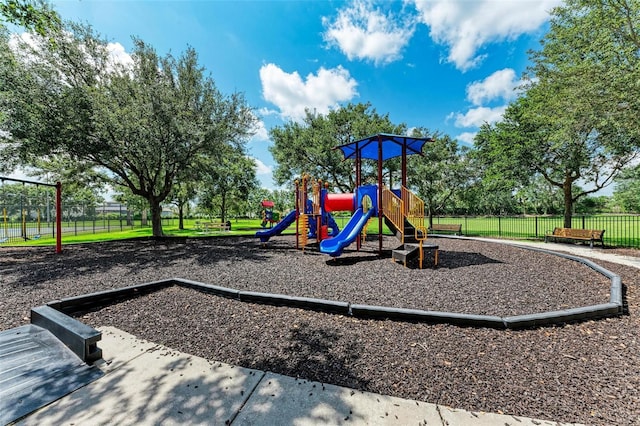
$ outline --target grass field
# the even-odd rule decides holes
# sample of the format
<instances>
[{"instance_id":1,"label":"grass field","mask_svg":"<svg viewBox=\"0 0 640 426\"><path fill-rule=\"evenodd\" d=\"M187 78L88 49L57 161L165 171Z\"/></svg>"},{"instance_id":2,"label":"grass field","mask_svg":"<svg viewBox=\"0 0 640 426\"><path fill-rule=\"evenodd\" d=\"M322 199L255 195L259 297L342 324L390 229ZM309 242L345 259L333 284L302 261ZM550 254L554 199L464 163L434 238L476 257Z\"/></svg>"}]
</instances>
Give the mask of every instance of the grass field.
<instances>
[{"instance_id":1,"label":"grass field","mask_svg":"<svg viewBox=\"0 0 640 426\"><path fill-rule=\"evenodd\" d=\"M462 224L462 235L492 237L512 239L542 239L556 227L561 227L563 223L562 217L557 216L551 217L534 216L530 217L443 217L434 218L434 223ZM575 216L572 224L574 228L594 229L605 229L604 243L609 246L640 248L640 216L628 215L593 215L591 216ZM151 226L141 226L139 222L133 227L123 226L120 220L63 223L63 244L112 240L151 236ZM186 219L183 230L178 229L178 219L172 219L163 223L163 230L166 236L183 236L194 237L216 235L254 235L260 228L260 219L231 219L232 231L223 231L203 232L196 224L196 219ZM52 228L41 224L27 223L23 229L29 239L20 238L21 224L0 228L0 242L4 235L18 235L1 243L0 245L25 246L44 245L55 245ZM373 218L366 229L368 235L378 234L378 222ZM351 217L347 215L340 215L335 218L338 226L342 229ZM295 234L295 223L286 230L285 234ZM383 234L391 234L389 230L383 223Z\"/></svg>"}]
</instances>

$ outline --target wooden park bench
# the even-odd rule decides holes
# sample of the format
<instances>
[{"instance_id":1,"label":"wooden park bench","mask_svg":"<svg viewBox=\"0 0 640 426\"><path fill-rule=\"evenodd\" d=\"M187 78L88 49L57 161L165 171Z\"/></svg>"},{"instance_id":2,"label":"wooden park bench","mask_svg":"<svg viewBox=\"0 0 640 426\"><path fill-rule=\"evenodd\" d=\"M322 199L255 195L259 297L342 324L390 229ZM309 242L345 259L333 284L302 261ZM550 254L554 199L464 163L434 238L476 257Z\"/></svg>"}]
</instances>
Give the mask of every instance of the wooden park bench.
<instances>
[{"instance_id":1,"label":"wooden park bench","mask_svg":"<svg viewBox=\"0 0 640 426\"><path fill-rule=\"evenodd\" d=\"M577 229L556 227L551 234L547 234L545 237L545 243L551 240L555 241L559 240L576 241L589 241L591 249L593 246L595 241L599 241L604 249L604 244L603 237L605 230Z\"/></svg>"},{"instance_id":2,"label":"wooden park bench","mask_svg":"<svg viewBox=\"0 0 640 426\"><path fill-rule=\"evenodd\" d=\"M230 228L229 223L215 222L206 222L202 223L202 224L204 231L204 232L215 231L230 231Z\"/></svg>"},{"instance_id":3,"label":"wooden park bench","mask_svg":"<svg viewBox=\"0 0 640 426\"><path fill-rule=\"evenodd\" d=\"M439 232L452 232L456 235L460 235L462 234L461 230L462 226L462 224L433 224L432 226L428 228L428 232L430 233Z\"/></svg>"}]
</instances>

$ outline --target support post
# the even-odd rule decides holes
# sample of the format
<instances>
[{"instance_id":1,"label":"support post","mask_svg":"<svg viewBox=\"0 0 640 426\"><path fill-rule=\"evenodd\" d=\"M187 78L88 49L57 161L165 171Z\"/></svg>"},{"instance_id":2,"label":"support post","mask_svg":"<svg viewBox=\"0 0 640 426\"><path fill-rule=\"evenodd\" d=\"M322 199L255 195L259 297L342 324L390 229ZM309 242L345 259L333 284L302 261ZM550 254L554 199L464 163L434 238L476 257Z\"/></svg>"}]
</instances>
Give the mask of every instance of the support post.
<instances>
[{"instance_id":1,"label":"support post","mask_svg":"<svg viewBox=\"0 0 640 426\"><path fill-rule=\"evenodd\" d=\"M383 157L382 140L381 135L378 135L378 204L378 219L379 224L378 228L379 240L379 254L382 254L383 241L382 228L384 210L382 201L383 187L382 165Z\"/></svg>"},{"instance_id":2,"label":"support post","mask_svg":"<svg viewBox=\"0 0 640 426\"><path fill-rule=\"evenodd\" d=\"M62 253L62 205L61 200L62 184L58 181L56 184L56 253Z\"/></svg>"}]
</instances>

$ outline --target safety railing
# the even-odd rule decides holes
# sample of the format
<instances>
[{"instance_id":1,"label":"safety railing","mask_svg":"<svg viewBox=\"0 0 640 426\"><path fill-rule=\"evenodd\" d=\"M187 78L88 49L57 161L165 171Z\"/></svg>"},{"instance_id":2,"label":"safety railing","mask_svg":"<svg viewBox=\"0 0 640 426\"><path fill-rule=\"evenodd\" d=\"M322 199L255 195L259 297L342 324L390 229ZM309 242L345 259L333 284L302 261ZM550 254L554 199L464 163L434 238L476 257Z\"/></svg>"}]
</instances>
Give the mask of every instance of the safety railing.
<instances>
[{"instance_id":1,"label":"safety railing","mask_svg":"<svg viewBox=\"0 0 640 426\"><path fill-rule=\"evenodd\" d=\"M395 227L402 235L402 241L404 241L404 204L402 199L394 194L389 188L383 186L382 197L383 214L392 222Z\"/></svg>"},{"instance_id":2,"label":"safety railing","mask_svg":"<svg viewBox=\"0 0 640 426\"><path fill-rule=\"evenodd\" d=\"M408 220L415 228L424 227L424 201L407 188L403 186L401 189L401 194L404 205L404 209L403 213Z\"/></svg>"},{"instance_id":3,"label":"safety railing","mask_svg":"<svg viewBox=\"0 0 640 426\"><path fill-rule=\"evenodd\" d=\"M322 184L321 180L312 180L312 198L311 196L312 204L312 215L319 215L321 207L321 199L320 201Z\"/></svg>"}]
</instances>

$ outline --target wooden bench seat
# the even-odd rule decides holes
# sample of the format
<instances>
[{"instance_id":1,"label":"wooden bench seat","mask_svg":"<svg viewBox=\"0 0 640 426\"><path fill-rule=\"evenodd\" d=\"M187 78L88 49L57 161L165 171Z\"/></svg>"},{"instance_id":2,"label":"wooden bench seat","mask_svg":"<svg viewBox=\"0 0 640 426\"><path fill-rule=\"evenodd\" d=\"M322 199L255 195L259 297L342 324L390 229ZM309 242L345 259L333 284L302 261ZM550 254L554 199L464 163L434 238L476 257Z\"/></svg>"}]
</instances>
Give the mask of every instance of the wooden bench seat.
<instances>
[{"instance_id":1,"label":"wooden bench seat","mask_svg":"<svg viewBox=\"0 0 640 426\"><path fill-rule=\"evenodd\" d=\"M589 241L591 249L593 248L594 242L599 241L604 249L604 244L603 237L605 230L579 229L555 227L553 232L545 236L545 242L562 240L571 241Z\"/></svg>"},{"instance_id":2,"label":"wooden bench seat","mask_svg":"<svg viewBox=\"0 0 640 426\"><path fill-rule=\"evenodd\" d=\"M432 233L437 232L451 232L455 234L456 235L461 235L461 232L462 224L433 224L432 226L428 228L428 232Z\"/></svg>"},{"instance_id":3,"label":"wooden bench seat","mask_svg":"<svg viewBox=\"0 0 640 426\"><path fill-rule=\"evenodd\" d=\"M213 222L204 222L202 225L204 229L204 232L213 231L230 231L230 228L229 223Z\"/></svg>"}]
</instances>

